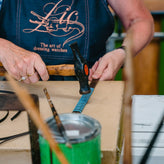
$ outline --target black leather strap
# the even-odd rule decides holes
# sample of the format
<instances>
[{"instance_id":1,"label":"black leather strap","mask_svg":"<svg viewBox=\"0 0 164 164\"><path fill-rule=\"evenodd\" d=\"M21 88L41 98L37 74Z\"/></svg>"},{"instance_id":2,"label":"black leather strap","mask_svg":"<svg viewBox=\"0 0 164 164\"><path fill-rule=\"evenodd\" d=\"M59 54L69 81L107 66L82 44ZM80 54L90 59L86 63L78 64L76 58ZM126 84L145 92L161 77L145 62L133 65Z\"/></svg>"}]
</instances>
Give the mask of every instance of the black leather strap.
<instances>
[{"instance_id":1,"label":"black leather strap","mask_svg":"<svg viewBox=\"0 0 164 164\"><path fill-rule=\"evenodd\" d=\"M29 134L29 130L28 132L25 132L14 135L9 136L1 138L0 139L0 144L4 143L10 140L23 136Z\"/></svg>"}]
</instances>

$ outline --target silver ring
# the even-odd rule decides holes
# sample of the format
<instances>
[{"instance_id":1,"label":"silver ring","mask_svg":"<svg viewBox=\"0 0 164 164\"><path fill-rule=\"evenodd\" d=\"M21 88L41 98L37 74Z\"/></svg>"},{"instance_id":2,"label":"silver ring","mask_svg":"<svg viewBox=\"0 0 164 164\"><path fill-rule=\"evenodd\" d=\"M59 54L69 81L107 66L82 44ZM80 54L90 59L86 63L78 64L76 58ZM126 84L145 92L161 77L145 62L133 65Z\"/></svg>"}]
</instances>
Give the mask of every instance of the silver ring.
<instances>
[{"instance_id":1,"label":"silver ring","mask_svg":"<svg viewBox=\"0 0 164 164\"><path fill-rule=\"evenodd\" d=\"M27 79L27 76L23 76L17 81L23 81Z\"/></svg>"}]
</instances>

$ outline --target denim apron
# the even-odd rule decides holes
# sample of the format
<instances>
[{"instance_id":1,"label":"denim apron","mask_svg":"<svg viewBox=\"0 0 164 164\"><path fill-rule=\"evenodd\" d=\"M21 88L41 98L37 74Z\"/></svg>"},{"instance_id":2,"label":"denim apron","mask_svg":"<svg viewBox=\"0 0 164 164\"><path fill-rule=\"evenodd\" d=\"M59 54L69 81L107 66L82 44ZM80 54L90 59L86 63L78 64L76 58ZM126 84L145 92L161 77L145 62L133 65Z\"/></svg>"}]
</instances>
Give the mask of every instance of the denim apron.
<instances>
[{"instance_id":1,"label":"denim apron","mask_svg":"<svg viewBox=\"0 0 164 164\"><path fill-rule=\"evenodd\" d=\"M0 37L8 40L25 49L38 53L46 64L46 65L67 64L73 64L74 61L72 52L69 46L72 42L77 42L78 44L82 55L87 61L90 68L98 58L104 55L105 51L106 41L113 31L114 27L114 22L113 17L108 8L107 4L105 0L3 0L0 15Z\"/></svg>"}]
</instances>

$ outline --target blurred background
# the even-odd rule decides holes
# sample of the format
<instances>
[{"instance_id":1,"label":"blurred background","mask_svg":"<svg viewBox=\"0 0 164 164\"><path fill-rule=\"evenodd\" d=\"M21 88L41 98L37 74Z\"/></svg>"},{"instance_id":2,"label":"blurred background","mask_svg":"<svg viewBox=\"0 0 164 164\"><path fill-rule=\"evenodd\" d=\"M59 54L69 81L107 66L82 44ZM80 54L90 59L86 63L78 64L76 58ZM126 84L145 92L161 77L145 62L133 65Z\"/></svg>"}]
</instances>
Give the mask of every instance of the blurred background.
<instances>
[{"instance_id":1,"label":"blurred background","mask_svg":"<svg viewBox=\"0 0 164 164\"><path fill-rule=\"evenodd\" d=\"M154 19L155 29L154 37L150 44L141 52L134 58L134 63L135 85L135 94L140 95L164 95L164 0L143 0L145 4L151 13ZM108 39L107 46L107 51L109 51L114 48L120 46L125 35L124 30L121 23L119 19L115 16L116 25L115 27L115 31L112 36ZM117 75L115 80L122 80L122 70L120 70Z\"/></svg>"}]
</instances>

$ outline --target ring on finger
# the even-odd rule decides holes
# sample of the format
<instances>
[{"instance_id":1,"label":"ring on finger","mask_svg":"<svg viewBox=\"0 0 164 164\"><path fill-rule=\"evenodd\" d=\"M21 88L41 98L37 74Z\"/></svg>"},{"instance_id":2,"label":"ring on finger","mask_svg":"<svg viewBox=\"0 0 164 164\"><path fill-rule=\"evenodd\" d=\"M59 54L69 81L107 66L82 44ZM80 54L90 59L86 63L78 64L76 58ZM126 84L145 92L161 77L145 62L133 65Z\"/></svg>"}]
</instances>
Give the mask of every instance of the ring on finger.
<instances>
[{"instance_id":1,"label":"ring on finger","mask_svg":"<svg viewBox=\"0 0 164 164\"><path fill-rule=\"evenodd\" d=\"M35 74L35 72L31 73L33 74L27 74L28 78L29 77Z\"/></svg>"},{"instance_id":2,"label":"ring on finger","mask_svg":"<svg viewBox=\"0 0 164 164\"><path fill-rule=\"evenodd\" d=\"M27 76L23 76L17 81L23 81L27 79Z\"/></svg>"}]
</instances>

